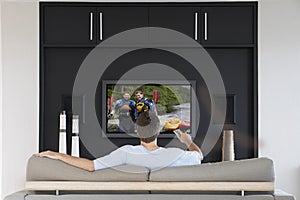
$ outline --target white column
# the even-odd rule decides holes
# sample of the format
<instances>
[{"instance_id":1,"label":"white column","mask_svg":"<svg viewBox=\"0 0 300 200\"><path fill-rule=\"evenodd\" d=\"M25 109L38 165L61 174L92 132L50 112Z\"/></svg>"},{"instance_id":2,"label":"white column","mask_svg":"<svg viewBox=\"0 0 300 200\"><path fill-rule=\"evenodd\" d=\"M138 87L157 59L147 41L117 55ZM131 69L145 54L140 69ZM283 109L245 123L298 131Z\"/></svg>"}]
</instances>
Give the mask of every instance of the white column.
<instances>
[{"instance_id":1,"label":"white column","mask_svg":"<svg viewBox=\"0 0 300 200\"><path fill-rule=\"evenodd\" d=\"M39 95L38 86L39 88L38 41L38 2L29 1L25 2L15 1L2 1L1 10L2 36L2 80L3 95L2 99L3 103L2 112L3 116L2 133L2 148L0 152L2 152L2 175L1 179L2 183L2 194L1 199L9 194L23 189L25 180L26 164L29 157L38 150L38 117Z\"/></svg>"},{"instance_id":2,"label":"white column","mask_svg":"<svg viewBox=\"0 0 300 200\"><path fill-rule=\"evenodd\" d=\"M260 97L259 101L260 113L260 127L259 134L260 148L259 155L269 157L274 160L276 173L276 187L281 189L289 193L296 195L296 199L300 199L300 193L299 189L300 179L300 158L299 154L300 148L300 94L299 90L300 82L300 36L300 25L299 21L300 17L300 0L260 0L259 19L260 23L259 30L259 42L260 46L259 53L259 63L260 73L259 78Z\"/></svg>"},{"instance_id":3,"label":"white column","mask_svg":"<svg viewBox=\"0 0 300 200\"><path fill-rule=\"evenodd\" d=\"M2 82L3 78L2 73L3 68L2 65L2 17L1 19L2 13L2 1L0 1L0 199L3 199L1 198L2 194L2 157L3 159L2 152L2 133L3 135L2 120L3 120L2 117L3 113L2 104L3 101L1 100L3 99L2 92L2 86L3 88Z\"/></svg>"}]
</instances>

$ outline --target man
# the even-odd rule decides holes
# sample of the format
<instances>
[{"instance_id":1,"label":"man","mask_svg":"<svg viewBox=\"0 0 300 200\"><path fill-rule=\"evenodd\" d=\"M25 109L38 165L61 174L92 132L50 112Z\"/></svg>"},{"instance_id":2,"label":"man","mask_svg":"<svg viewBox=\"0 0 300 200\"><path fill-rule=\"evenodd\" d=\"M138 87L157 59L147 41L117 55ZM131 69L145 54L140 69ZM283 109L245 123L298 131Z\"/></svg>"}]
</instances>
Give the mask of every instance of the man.
<instances>
[{"instance_id":1,"label":"man","mask_svg":"<svg viewBox=\"0 0 300 200\"><path fill-rule=\"evenodd\" d=\"M137 121L136 120L141 112L144 112L150 110L156 113L156 108L154 103L152 99L145 98L143 94L143 92L139 87L136 91L135 89L135 96L137 100L138 101L134 104L132 103L129 105L132 110L131 111L131 116L133 121Z\"/></svg>"},{"instance_id":2,"label":"man","mask_svg":"<svg viewBox=\"0 0 300 200\"><path fill-rule=\"evenodd\" d=\"M131 109L129 105L131 104L135 104L136 103L132 100L130 100L131 95L130 94L130 93L126 91L124 92L123 93L123 98L118 100L117 101L115 107L115 111L119 113L119 126L120 132L133 133L135 130L135 125L131 118L130 113Z\"/></svg>"},{"instance_id":3,"label":"man","mask_svg":"<svg viewBox=\"0 0 300 200\"><path fill-rule=\"evenodd\" d=\"M126 164L146 167L152 170L158 169L163 167L180 166L195 165L200 164L203 157L203 155L200 149L192 140L189 134L181 132L178 139L188 147L189 151L185 151L178 148L165 148L157 146L157 138L160 132L160 123L156 114L150 111L148 111L140 114L136 123L137 133L140 139L140 145L132 146L134 145L126 145L119 148L108 155L99 158L92 161L87 159L74 157L68 155L50 151L41 152L36 156L43 157L47 157L60 160L71 165L90 171L92 171Z\"/></svg>"}]
</instances>

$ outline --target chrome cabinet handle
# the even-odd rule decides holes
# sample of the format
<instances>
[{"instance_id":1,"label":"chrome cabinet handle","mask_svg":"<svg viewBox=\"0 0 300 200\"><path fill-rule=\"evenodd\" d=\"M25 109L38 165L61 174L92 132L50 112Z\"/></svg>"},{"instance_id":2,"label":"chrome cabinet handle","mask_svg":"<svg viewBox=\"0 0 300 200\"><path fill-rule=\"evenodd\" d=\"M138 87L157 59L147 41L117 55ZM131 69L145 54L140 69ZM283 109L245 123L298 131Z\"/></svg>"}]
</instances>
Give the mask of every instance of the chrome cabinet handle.
<instances>
[{"instance_id":1,"label":"chrome cabinet handle","mask_svg":"<svg viewBox=\"0 0 300 200\"><path fill-rule=\"evenodd\" d=\"M195 12L194 17L195 17L194 22L195 27L194 28L194 39L197 40L198 40L198 14L199 13Z\"/></svg>"},{"instance_id":2,"label":"chrome cabinet handle","mask_svg":"<svg viewBox=\"0 0 300 200\"><path fill-rule=\"evenodd\" d=\"M208 38L208 20L207 22L208 18L208 15L206 11L204 14L204 40L206 41Z\"/></svg>"},{"instance_id":3,"label":"chrome cabinet handle","mask_svg":"<svg viewBox=\"0 0 300 200\"><path fill-rule=\"evenodd\" d=\"M101 42L103 39L103 15L101 11L99 14L99 31L100 35L99 38Z\"/></svg>"},{"instance_id":4,"label":"chrome cabinet handle","mask_svg":"<svg viewBox=\"0 0 300 200\"><path fill-rule=\"evenodd\" d=\"M92 42L93 38L93 14L91 11L90 16L90 39Z\"/></svg>"}]
</instances>

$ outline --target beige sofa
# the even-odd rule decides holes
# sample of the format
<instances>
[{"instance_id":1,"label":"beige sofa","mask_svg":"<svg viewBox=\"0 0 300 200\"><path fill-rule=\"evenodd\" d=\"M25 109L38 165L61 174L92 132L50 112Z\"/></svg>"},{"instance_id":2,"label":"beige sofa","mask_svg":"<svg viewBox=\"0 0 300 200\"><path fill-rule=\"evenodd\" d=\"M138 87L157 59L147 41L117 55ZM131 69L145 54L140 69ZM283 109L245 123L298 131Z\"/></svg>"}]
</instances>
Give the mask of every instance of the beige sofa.
<instances>
[{"instance_id":1,"label":"beige sofa","mask_svg":"<svg viewBox=\"0 0 300 200\"><path fill-rule=\"evenodd\" d=\"M38 199L43 200L54 200L59 199L68 200L91 199L153 199L158 200L171 198L175 200L184 199L211 200L215 199L230 200L240 199L267 200L294 200L293 196L282 192L274 191L274 168L272 160L265 158L249 159L245 160L203 164L202 165L181 167L169 167L153 171L149 171L147 168L135 166L120 166L92 172L88 172L75 167L70 166L60 161L47 158L41 158L33 156L29 159L27 167L27 180L25 186L25 190L13 194L5 198L5 200L19 200L23 199L32 200Z\"/></svg>"}]
</instances>

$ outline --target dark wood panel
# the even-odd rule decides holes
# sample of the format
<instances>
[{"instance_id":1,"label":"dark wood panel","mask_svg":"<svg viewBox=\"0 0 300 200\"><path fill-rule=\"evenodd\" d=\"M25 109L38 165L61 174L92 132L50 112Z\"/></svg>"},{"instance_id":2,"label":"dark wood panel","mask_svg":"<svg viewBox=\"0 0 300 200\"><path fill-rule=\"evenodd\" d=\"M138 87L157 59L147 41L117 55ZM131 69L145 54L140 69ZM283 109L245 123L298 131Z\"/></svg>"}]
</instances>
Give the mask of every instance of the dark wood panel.
<instances>
[{"instance_id":1,"label":"dark wood panel","mask_svg":"<svg viewBox=\"0 0 300 200\"><path fill-rule=\"evenodd\" d=\"M75 7L71 6L65 7L43 7L43 15L41 15L41 19L43 24L44 29L40 31L43 36L45 44L61 44L59 43L68 44L96 44L96 25L95 21L96 17L96 9L92 7ZM93 27L92 34L93 37L91 41L90 35L90 31L91 21ZM93 20L90 19L90 13L93 13Z\"/></svg>"},{"instance_id":2,"label":"dark wood panel","mask_svg":"<svg viewBox=\"0 0 300 200\"><path fill-rule=\"evenodd\" d=\"M201 10L202 10L200 18L201 20L201 44L205 45L206 44L254 44L254 27L255 23L254 18L254 10L252 6L240 6L234 7L202 7ZM205 40L205 23L207 23L207 40ZM205 20L205 12L207 15L207 20Z\"/></svg>"},{"instance_id":3,"label":"dark wood panel","mask_svg":"<svg viewBox=\"0 0 300 200\"><path fill-rule=\"evenodd\" d=\"M200 7L172 7L168 6L170 7L150 7L149 10L149 26L154 27L161 27L170 29L175 30L187 35L192 38L195 38L195 14L196 12L200 14ZM199 25L197 28L197 32L199 33ZM198 33L197 37L201 36ZM199 24L199 19L198 22Z\"/></svg>"},{"instance_id":4,"label":"dark wood panel","mask_svg":"<svg viewBox=\"0 0 300 200\"><path fill-rule=\"evenodd\" d=\"M102 13L103 20L102 21L102 26L103 40L104 40L114 35L122 32L128 30L136 28L145 27L149 26L148 25L148 8L146 7L97 7L97 13L98 17L97 22L97 30L98 28L97 39L100 43L101 41L99 40L100 36L100 32L99 34L100 29L99 24L100 26L99 17L99 13Z\"/></svg>"},{"instance_id":5,"label":"dark wood panel","mask_svg":"<svg viewBox=\"0 0 300 200\"><path fill-rule=\"evenodd\" d=\"M42 10L43 14L41 18L43 25L42 33L44 38L42 42L47 45L91 45L95 45L100 42L116 34L130 29L148 26L148 7L85 7L71 6L71 3L70 6L56 7L58 6L44 6ZM100 19L100 13L102 13L102 21ZM102 32L102 40L100 38L100 32ZM99 25L102 22L102 26ZM92 21L91 18L91 13L92 15Z\"/></svg>"},{"instance_id":6,"label":"dark wood panel","mask_svg":"<svg viewBox=\"0 0 300 200\"><path fill-rule=\"evenodd\" d=\"M254 58L254 52L252 48L238 48L240 49L232 48L209 48L207 50L216 64L222 76L227 94L229 95L234 95L235 101L235 123L224 123L224 129L232 129L234 130L236 158L239 159L251 157L255 157L254 151L257 147L255 142L257 133L255 129L254 119L258 112L254 108L254 102L257 97L257 93L253 95L253 89L255 80L253 79L254 67L255 66L253 62ZM220 140L219 142L210 156L215 158L220 159L221 146L222 144ZM226 109L229 113L230 106Z\"/></svg>"},{"instance_id":7,"label":"dark wood panel","mask_svg":"<svg viewBox=\"0 0 300 200\"><path fill-rule=\"evenodd\" d=\"M68 149L68 153L70 153L71 134L72 101L70 103L69 99L72 95L72 91L77 72L85 58L92 49L90 48L48 48L44 50L45 57L44 55L43 77L44 76L43 84L44 92L43 100L41 103L43 108L43 112L40 117L43 119L41 122L40 126L43 126L43 132L41 133L43 136L43 145L40 144L41 150L53 150L58 151L59 121L59 113L63 110L67 111L68 124L67 125ZM83 154L85 157L89 156L88 152L84 152Z\"/></svg>"}]
</instances>

